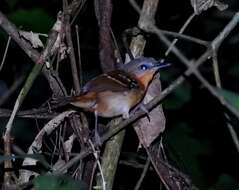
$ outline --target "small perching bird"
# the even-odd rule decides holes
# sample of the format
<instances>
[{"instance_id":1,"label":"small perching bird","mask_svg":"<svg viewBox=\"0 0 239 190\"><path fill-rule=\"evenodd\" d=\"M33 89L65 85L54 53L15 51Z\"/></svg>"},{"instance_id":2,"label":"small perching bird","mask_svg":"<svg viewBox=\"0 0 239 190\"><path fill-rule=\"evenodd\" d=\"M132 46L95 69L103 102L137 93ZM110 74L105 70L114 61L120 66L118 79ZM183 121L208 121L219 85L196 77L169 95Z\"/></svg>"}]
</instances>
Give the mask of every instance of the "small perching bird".
<instances>
[{"instance_id":1,"label":"small perching bird","mask_svg":"<svg viewBox=\"0 0 239 190\"><path fill-rule=\"evenodd\" d=\"M98 116L105 117L109 118L122 115L124 118L128 118L130 110L136 106L143 98L152 79L156 72L161 68L169 66L169 64L157 61L153 58L140 57L133 60L126 64L122 65L119 69L109 72L102 74L87 82L83 88L81 95L73 97L71 100L71 104L75 106L83 109L87 111L94 112Z\"/></svg>"}]
</instances>

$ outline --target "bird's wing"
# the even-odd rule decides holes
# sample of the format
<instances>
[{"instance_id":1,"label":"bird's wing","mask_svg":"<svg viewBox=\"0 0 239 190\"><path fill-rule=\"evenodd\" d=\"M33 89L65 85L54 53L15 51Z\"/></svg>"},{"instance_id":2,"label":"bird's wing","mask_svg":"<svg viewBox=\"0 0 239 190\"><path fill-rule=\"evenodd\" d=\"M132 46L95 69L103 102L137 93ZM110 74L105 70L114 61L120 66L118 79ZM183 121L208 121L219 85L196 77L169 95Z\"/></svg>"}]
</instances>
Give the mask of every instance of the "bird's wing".
<instances>
[{"instance_id":1,"label":"bird's wing","mask_svg":"<svg viewBox=\"0 0 239 190\"><path fill-rule=\"evenodd\" d=\"M83 93L94 92L110 91L115 92L123 92L130 89L135 88L140 88L140 84L139 83L134 77L123 71L117 70L119 71L114 71L104 74L100 75L86 83L86 84L83 88Z\"/></svg>"}]
</instances>

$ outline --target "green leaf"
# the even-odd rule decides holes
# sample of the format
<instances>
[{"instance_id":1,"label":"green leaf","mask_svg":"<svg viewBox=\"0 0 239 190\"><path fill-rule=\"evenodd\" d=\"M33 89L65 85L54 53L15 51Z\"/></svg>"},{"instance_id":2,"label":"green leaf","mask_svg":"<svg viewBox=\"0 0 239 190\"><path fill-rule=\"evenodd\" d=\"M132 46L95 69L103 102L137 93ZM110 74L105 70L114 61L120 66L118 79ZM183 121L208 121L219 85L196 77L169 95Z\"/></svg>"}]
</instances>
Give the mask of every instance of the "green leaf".
<instances>
[{"instance_id":1,"label":"green leaf","mask_svg":"<svg viewBox=\"0 0 239 190\"><path fill-rule=\"evenodd\" d=\"M237 109L239 110L239 94L223 89L216 89L225 99L225 100Z\"/></svg>"},{"instance_id":2,"label":"green leaf","mask_svg":"<svg viewBox=\"0 0 239 190\"><path fill-rule=\"evenodd\" d=\"M13 23L18 27L22 27L23 30L26 30L35 32L48 33L54 22L54 20L42 9L37 8L28 10L22 9L20 9L14 12L8 16Z\"/></svg>"},{"instance_id":3,"label":"green leaf","mask_svg":"<svg viewBox=\"0 0 239 190\"><path fill-rule=\"evenodd\" d=\"M206 157L210 155L210 147L208 143L209 142L203 141L203 142L198 140L194 135L193 131L191 127L185 123L179 123L174 127L167 131L167 135L165 137L165 141L169 158L171 159L178 164L178 166L176 166L189 175L195 185L200 189L204 189L207 187L207 183L208 183L205 179L204 174L201 168L201 162L200 157Z\"/></svg>"},{"instance_id":4,"label":"green leaf","mask_svg":"<svg viewBox=\"0 0 239 190\"><path fill-rule=\"evenodd\" d=\"M86 184L82 181L77 181L72 178L68 176L63 176L45 175L41 175L43 176L38 176L38 177L34 179L34 189L37 190L75 190L86 190Z\"/></svg>"},{"instance_id":5,"label":"green leaf","mask_svg":"<svg viewBox=\"0 0 239 190\"><path fill-rule=\"evenodd\" d=\"M239 188L239 181L238 181L232 177L226 174L224 174L220 176L215 184L210 188L208 189L211 190L238 190Z\"/></svg>"}]
</instances>

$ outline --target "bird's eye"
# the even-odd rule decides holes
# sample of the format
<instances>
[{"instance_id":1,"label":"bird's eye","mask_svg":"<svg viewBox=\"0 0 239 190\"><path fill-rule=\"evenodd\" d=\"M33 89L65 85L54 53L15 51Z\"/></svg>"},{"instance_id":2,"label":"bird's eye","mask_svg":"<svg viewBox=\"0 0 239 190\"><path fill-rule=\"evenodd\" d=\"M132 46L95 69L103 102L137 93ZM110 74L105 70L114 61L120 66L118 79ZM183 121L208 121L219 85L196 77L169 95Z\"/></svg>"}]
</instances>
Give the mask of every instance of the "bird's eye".
<instances>
[{"instance_id":1,"label":"bird's eye","mask_svg":"<svg viewBox=\"0 0 239 190\"><path fill-rule=\"evenodd\" d=\"M140 68L142 70L147 70L149 68L145 65L141 65Z\"/></svg>"}]
</instances>

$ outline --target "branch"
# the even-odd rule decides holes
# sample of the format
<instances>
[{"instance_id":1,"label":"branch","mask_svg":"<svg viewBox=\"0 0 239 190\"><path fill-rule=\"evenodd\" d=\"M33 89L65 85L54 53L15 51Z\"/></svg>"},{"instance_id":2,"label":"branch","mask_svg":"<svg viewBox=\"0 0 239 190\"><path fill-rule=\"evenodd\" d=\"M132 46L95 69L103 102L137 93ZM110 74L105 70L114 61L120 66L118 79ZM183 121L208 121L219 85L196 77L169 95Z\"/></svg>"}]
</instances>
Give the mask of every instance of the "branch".
<instances>
[{"instance_id":1,"label":"branch","mask_svg":"<svg viewBox=\"0 0 239 190\"><path fill-rule=\"evenodd\" d=\"M40 58L41 54L33 48L32 47L28 42L21 38L21 37L19 34L18 30L15 25L10 22L0 10L0 26L19 46L29 57L34 63L39 63ZM48 82L52 90L55 94L64 95L65 93L66 95L65 90L58 76L59 75L54 74L49 70L44 67L42 71Z\"/></svg>"},{"instance_id":2,"label":"branch","mask_svg":"<svg viewBox=\"0 0 239 190\"><path fill-rule=\"evenodd\" d=\"M176 47L172 47L172 51L187 67L192 69L192 72L203 85L208 89L211 94L215 97L230 111L238 118L239 118L239 113L235 107L224 101L223 103L221 100L221 96L214 88L201 74L197 69L195 66L196 64L197 66L197 62L190 62ZM223 32L222 33L226 35L222 36L224 35L219 35L211 44L212 46L219 47L222 40L226 38L226 36L230 33L227 31L231 30L230 31L237 25L234 23L239 21L239 14L236 14L229 24L225 27ZM170 46L171 43L170 42L155 25L150 25L150 30L149 28L148 32L152 32L156 34L167 46ZM205 61L210 57L212 56L212 52L211 48L202 55L206 57L201 63Z\"/></svg>"},{"instance_id":3,"label":"branch","mask_svg":"<svg viewBox=\"0 0 239 190\"><path fill-rule=\"evenodd\" d=\"M15 102L13 110L5 128L5 131L3 139L4 139L4 154L7 156L11 155L11 131L13 126L13 122L15 118L16 114L23 102L25 98L33 84L33 83L42 69L47 58L51 55L52 51L52 49L58 49L57 44L58 35L62 25L61 20L62 18L60 13L58 17L57 21L53 27L50 34L45 47L41 55L39 56L38 56L36 51L25 41L22 40L15 26L9 22L8 21L4 15L0 12L0 23L1 25L11 36L21 47L29 56L31 58L37 63L33 68L24 85L17 98L16 102ZM4 179L4 184L6 187L11 184L11 172L5 172ZM12 168L12 164L10 159L4 162L5 169L6 168ZM30 47L35 56L32 56L28 50Z\"/></svg>"},{"instance_id":4,"label":"branch","mask_svg":"<svg viewBox=\"0 0 239 190\"><path fill-rule=\"evenodd\" d=\"M111 123L108 124L109 130L102 138L102 142L108 139L131 123L135 121L139 118L144 116L145 112L140 110L136 112L133 116L126 120L121 119L120 125L116 126ZM184 62L186 59L186 64L190 64L188 68L185 72L185 75L188 76L193 73L195 73L196 68L203 64L212 54L213 52L211 48L207 48L209 49L199 58L192 64L174 47L173 46L172 51ZM152 100L146 105L145 104L146 109L150 111L151 110L156 106L169 94L186 80L185 79L182 75L173 82L165 90L164 89L160 95L161 96L156 97ZM221 43L226 37L229 33L236 25L236 24L239 20L239 13L236 13L232 19L229 23L219 35L213 40L211 44L214 44L214 46L219 47ZM209 83L204 81L206 79L199 77L203 80L203 84L206 84L206 87L209 87L213 94L215 96L220 100L220 96ZM229 104L224 105L233 113L239 118L239 114L237 110L232 106ZM155 26L154 28L154 32L159 32L156 34L160 35L160 37L164 36ZM166 42L169 46L167 39ZM165 39L165 37L162 38ZM180 58L183 57L183 59Z\"/></svg>"},{"instance_id":5,"label":"branch","mask_svg":"<svg viewBox=\"0 0 239 190\"><path fill-rule=\"evenodd\" d=\"M65 26L66 42L67 40L68 47L70 51L69 52L70 61L71 65L71 68L73 80L74 89L76 92L76 94L79 94L80 92L80 83L78 74L78 70L77 68L75 54L72 39L71 32L70 17L71 16L66 13L67 2L66 0L64 1L66 5L64 6L63 7L65 14L65 21L64 19Z\"/></svg>"}]
</instances>

